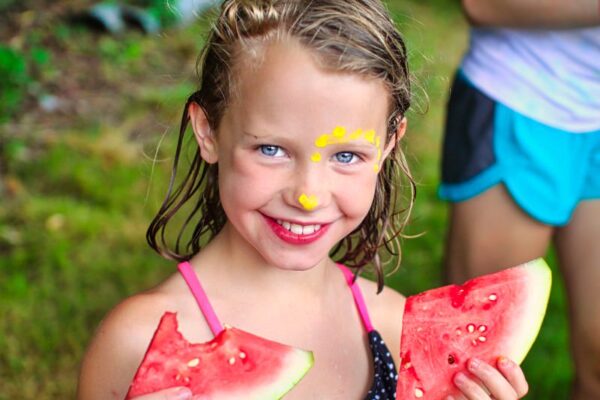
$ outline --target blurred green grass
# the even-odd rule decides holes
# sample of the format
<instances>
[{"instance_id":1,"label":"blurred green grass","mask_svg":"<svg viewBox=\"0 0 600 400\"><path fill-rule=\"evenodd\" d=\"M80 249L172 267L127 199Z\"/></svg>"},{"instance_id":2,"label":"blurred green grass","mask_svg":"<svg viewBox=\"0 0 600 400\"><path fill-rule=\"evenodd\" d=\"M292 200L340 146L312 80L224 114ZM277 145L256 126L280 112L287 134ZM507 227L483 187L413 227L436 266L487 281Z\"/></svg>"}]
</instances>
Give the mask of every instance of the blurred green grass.
<instances>
[{"instance_id":1,"label":"blurred green grass","mask_svg":"<svg viewBox=\"0 0 600 400\"><path fill-rule=\"evenodd\" d=\"M75 107L62 114L28 113L26 106L10 121L0 126L0 166L2 173L0 224L0 399L55 399L74 398L79 361L92 334L105 312L126 296L149 287L172 272L172 264L161 259L145 245L145 228L161 200L170 165L180 109L193 87L194 63L206 25L200 22L194 26L148 38L134 33L120 38L99 35L58 23L45 40L49 56L44 75L36 75L38 92L48 91L72 100ZM418 197L408 234L423 234L403 241L403 266L387 283L407 295L442 284L440 267L446 212L436 193L444 105L452 74L466 45L466 25L455 2L448 0L425 1L389 1L389 6L408 43L415 90L414 107L409 116L409 129L406 140L409 160L418 182ZM540 337L523 365L532 388L528 399L566 399L572 369L567 349L566 308L562 283L556 273L549 309ZM549 254L550 265L556 265L553 255Z\"/></svg>"}]
</instances>

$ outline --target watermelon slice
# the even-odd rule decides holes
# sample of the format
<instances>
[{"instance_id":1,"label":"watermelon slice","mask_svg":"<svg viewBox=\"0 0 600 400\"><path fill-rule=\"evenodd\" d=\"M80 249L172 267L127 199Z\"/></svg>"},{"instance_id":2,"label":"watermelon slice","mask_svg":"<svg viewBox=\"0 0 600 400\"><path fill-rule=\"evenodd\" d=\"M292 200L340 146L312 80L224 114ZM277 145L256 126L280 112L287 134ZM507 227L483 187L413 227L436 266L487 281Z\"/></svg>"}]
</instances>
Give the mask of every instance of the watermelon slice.
<instances>
[{"instance_id":1,"label":"watermelon slice","mask_svg":"<svg viewBox=\"0 0 600 400\"><path fill-rule=\"evenodd\" d=\"M313 353L264 339L234 328L226 327L210 342L194 344L187 341L178 330L178 325L175 313L166 312L162 317L146 353L129 389L126 399L177 386L185 386L191 389L192 393L203 398L218 400L239 399L279 399L286 393L303 377L313 364Z\"/></svg>"},{"instance_id":2,"label":"watermelon slice","mask_svg":"<svg viewBox=\"0 0 600 400\"><path fill-rule=\"evenodd\" d=\"M528 263L493 274L486 275L467 281L463 286L451 285L420 293L407 299L403 318L397 398L405 400L418 399L439 400L457 392L451 379L458 370L465 370L468 359L474 356L495 366L498 356L505 356L518 363L523 360L537 336L544 316L551 286L551 273L546 263L541 258Z\"/></svg>"}]
</instances>

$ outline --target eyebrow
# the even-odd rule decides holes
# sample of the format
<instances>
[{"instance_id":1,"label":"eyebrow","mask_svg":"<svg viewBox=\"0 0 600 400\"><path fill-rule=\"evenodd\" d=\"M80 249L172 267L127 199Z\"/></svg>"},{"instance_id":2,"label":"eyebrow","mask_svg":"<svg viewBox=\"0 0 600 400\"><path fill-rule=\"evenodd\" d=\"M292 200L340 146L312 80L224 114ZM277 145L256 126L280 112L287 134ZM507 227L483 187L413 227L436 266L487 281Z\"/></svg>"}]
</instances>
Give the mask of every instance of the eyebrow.
<instances>
[{"instance_id":1,"label":"eyebrow","mask_svg":"<svg viewBox=\"0 0 600 400\"><path fill-rule=\"evenodd\" d=\"M244 136L248 136L253 138L258 140L259 136L252 133L248 132L244 130L243 133Z\"/></svg>"},{"instance_id":2,"label":"eyebrow","mask_svg":"<svg viewBox=\"0 0 600 400\"><path fill-rule=\"evenodd\" d=\"M342 141L335 143L327 143L324 147L317 146L317 148L321 148L323 149L329 147L349 147L372 148L380 148L376 144L363 138L359 138L346 141Z\"/></svg>"},{"instance_id":3,"label":"eyebrow","mask_svg":"<svg viewBox=\"0 0 600 400\"><path fill-rule=\"evenodd\" d=\"M254 133L249 132L245 130L241 131L243 132L244 137L249 137L255 140L272 138L275 136L273 135L266 134L264 135L258 135Z\"/></svg>"},{"instance_id":4,"label":"eyebrow","mask_svg":"<svg viewBox=\"0 0 600 400\"><path fill-rule=\"evenodd\" d=\"M379 149L375 144L365 141L353 141L349 142L336 144L332 144L328 146L343 148L354 149L376 150Z\"/></svg>"}]
</instances>

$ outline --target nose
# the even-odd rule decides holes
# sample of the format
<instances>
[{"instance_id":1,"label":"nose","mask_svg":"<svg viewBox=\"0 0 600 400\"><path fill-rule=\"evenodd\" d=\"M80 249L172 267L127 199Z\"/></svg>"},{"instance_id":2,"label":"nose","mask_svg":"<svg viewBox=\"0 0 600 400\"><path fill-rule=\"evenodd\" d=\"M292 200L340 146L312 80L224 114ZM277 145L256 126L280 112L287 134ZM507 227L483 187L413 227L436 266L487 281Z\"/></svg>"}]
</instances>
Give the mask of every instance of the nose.
<instances>
[{"instance_id":1,"label":"nose","mask_svg":"<svg viewBox=\"0 0 600 400\"><path fill-rule=\"evenodd\" d=\"M294 172L294 176L290 180L289 185L284 196L286 203L290 206L306 212L316 211L327 206L330 202L331 196L327 179L319 168L313 162L313 165L306 165L299 168Z\"/></svg>"}]
</instances>

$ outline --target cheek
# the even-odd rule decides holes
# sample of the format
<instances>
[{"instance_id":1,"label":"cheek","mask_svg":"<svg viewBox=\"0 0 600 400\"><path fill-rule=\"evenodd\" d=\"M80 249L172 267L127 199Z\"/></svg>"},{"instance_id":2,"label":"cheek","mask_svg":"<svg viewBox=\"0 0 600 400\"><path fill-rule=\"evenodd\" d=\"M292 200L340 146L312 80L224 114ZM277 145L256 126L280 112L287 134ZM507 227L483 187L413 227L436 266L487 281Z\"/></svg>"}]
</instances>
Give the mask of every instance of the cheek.
<instances>
[{"instance_id":1,"label":"cheek","mask_svg":"<svg viewBox=\"0 0 600 400\"><path fill-rule=\"evenodd\" d=\"M362 220L368 212L371 206L374 196L377 176L374 172L372 175L364 175L359 177L355 177L352 181L340 186L340 192L341 196L339 196L341 207L348 216Z\"/></svg>"},{"instance_id":2,"label":"cheek","mask_svg":"<svg viewBox=\"0 0 600 400\"><path fill-rule=\"evenodd\" d=\"M219 164L220 171L219 176L219 187L223 203L230 203L234 201L238 205L245 205L249 207L262 205L266 200L272 196L276 184L268 169L256 165L250 162L248 157L233 157Z\"/></svg>"}]
</instances>

